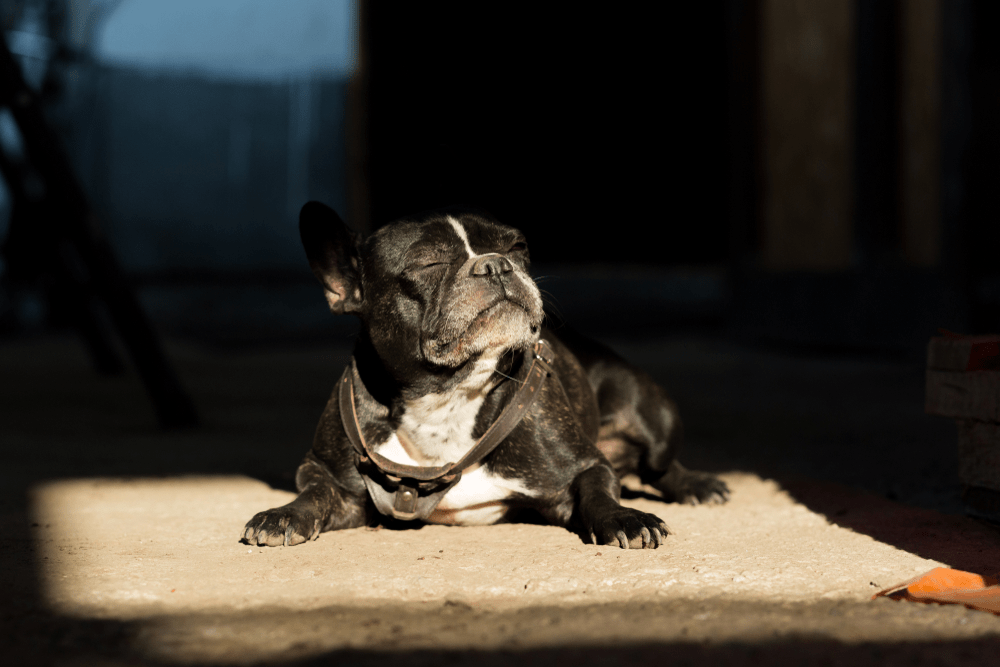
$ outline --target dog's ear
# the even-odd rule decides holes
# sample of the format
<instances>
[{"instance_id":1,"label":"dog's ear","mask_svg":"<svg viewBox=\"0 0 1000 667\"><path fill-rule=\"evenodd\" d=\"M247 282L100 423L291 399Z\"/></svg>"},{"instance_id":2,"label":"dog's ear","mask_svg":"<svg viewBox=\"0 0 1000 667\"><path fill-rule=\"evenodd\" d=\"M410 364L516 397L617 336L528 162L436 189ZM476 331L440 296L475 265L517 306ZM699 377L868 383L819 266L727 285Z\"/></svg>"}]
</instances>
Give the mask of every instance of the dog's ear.
<instances>
[{"instance_id":1,"label":"dog's ear","mask_svg":"<svg viewBox=\"0 0 1000 667\"><path fill-rule=\"evenodd\" d=\"M310 201L302 207L299 218L300 235L312 270L324 287L326 298L333 314L359 313L362 301L362 287L360 283L359 254L360 236L346 225L333 209L317 201Z\"/></svg>"}]
</instances>

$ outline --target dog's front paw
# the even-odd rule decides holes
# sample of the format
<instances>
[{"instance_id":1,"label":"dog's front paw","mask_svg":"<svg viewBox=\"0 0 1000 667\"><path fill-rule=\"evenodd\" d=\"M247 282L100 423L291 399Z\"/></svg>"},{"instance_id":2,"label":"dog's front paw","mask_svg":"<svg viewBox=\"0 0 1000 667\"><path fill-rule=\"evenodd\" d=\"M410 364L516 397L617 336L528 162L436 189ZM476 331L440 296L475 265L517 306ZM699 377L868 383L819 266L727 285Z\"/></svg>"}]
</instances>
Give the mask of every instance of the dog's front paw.
<instances>
[{"instance_id":1,"label":"dog's front paw","mask_svg":"<svg viewBox=\"0 0 1000 667\"><path fill-rule=\"evenodd\" d=\"M257 513L247 524L240 539L248 544L262 546L293 546L318 537L320 530L320 520L309 512L305 512L292 504Z\"/></svg>"},{"instance_id":2,"label":"dog's front paw","mask_svg":"<svg viewBox=\"0 0 1000 667\"><path fill-rule=\"evenodd\" d=\"M591 530L594 543L610 546L619 546L624 549L657 548L664 543L666 536L670 534L669 528L660 518L652 514L619 506L597 520Z\"/></svg>"}]
</instances>

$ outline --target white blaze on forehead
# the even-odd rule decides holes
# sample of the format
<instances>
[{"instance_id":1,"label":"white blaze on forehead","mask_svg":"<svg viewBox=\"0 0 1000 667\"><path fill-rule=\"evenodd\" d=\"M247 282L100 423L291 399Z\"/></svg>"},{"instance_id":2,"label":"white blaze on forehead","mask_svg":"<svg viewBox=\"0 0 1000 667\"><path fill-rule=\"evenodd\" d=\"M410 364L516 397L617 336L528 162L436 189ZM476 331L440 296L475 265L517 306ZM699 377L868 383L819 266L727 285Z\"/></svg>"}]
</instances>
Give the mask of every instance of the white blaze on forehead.
<instances>
[{"instance_id":1,"label":"white blaze on forehead","mask_svg":"<svg viewBox=\"0 0 1000 667\"><path fill-rule=\"evenodd\" d=\"M447 215L447 220L454 229L456 233L463 243L468 253L470 258L476 256L469 243L466 232L462 224L452 217Z\"/></svg>"}]
</instances>

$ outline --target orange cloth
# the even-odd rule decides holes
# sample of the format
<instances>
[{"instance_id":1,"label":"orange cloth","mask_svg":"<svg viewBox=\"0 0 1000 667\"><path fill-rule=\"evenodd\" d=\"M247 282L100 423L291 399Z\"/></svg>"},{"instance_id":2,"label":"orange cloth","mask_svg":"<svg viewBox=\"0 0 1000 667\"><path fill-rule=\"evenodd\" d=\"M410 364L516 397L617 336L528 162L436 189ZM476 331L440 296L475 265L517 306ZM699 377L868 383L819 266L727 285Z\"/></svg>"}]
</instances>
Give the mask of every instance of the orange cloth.
<instances>
[{"instance_id":1,"label":"orange cloth","mask_svg":"<svg viewBox=\"0 0 1000 667\"><path fill-rule=\"evenodd\" d=\"M945 604L963 604L968 607L1000 614L1000 588L997 577L986 577L963 571L945 568L935 568L925 574L887 588L875 594L873 600L881 596L923 602L933 602Z\"/></svg>"}]
</instances>

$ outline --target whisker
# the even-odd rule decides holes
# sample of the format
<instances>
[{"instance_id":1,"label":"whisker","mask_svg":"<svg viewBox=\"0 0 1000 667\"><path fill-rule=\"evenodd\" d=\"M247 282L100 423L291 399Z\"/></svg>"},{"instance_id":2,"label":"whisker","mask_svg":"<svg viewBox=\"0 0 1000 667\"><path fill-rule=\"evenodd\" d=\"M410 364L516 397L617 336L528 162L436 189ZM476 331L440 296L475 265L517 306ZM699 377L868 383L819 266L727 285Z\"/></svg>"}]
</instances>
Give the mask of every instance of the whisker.
<instances>
[{"instance_id":1,"label":"whisker","mask_svg":"<svg viewBox=\"0 0 1000 667\"><path fill-rule=\"evenodd\" d=\"M494 368L493 372L505 378L512 380L521 384L524 384L524 381L518 379L501 372L495 368ZM510 354L512 358L514 355L513 349L503 355L501 358L501 360L508 354Z\"/></svg>"},{"instance_id":2,"label":"whisker","mask_svg":"<svg viewBox=\"0 0 1000 667\"><path fill-rule=\"evenodd\" d=\"M543 305L545 306L545 310L551 312L561 320L565 321L566 319L561 310L554 295L550 291L540 289L539 291L542 297Z\"/></svg>"},{"instance_id":3,"label":"whisker","mask_svg":"<svg viewBox=\"0 0 1000 667\"><path fill-rule=\"evenodd\" d=\"M493 372L503 377L514 381L523 384L524 382L513 377L505 374L495 369L494 370Z\"/></svg>"}]
</instances>

